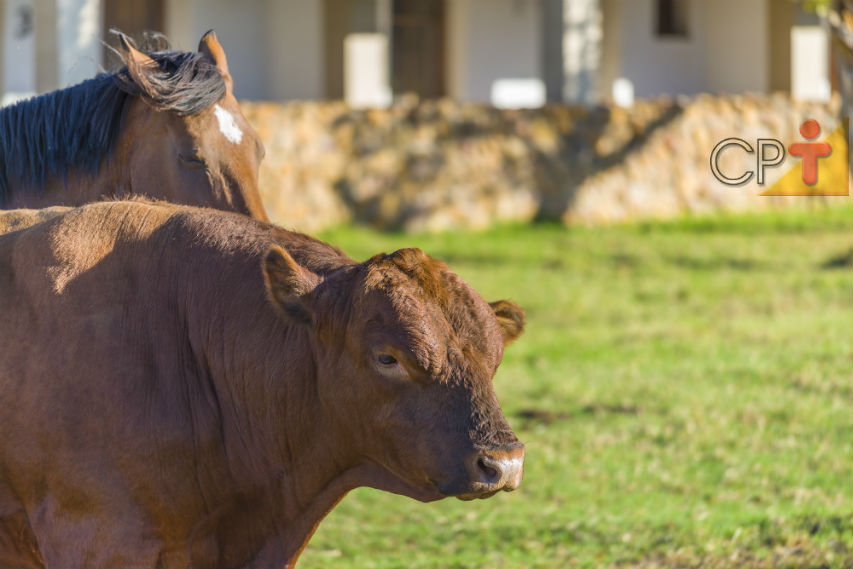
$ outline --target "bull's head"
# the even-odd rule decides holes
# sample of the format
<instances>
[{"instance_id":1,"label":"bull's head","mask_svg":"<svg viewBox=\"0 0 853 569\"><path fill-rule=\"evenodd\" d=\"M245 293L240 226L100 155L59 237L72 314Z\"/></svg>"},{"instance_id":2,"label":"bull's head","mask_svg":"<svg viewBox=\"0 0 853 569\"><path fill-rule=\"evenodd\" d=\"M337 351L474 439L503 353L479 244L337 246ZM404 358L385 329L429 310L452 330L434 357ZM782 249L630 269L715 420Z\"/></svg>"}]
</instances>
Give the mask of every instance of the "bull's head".
<instances>
[{"instance_id":1,"label":"bull's head","mask_svg":"<svg viewBox=\"0 0 853 569\"><path fill-rule=\"evenodd\" d=\"M264 267L269 297L282 310L282 316L308 326L315 362L319 397L323 404L324 421L332 421L335 433L343 433L349 461L371 464L380 475L366 484L426 501L452 495L461 499L483 498L517 488L522 478L524 449L505 419L493 389L492 379L502 358L504 347L523 331L524 312L511 301L486 302L444 264L415 249L404 249L389 255L378 255L363 263L342 267L323 278L298 265L285 250L273 247L266 256Z\"/></svg>"}]
</instances>

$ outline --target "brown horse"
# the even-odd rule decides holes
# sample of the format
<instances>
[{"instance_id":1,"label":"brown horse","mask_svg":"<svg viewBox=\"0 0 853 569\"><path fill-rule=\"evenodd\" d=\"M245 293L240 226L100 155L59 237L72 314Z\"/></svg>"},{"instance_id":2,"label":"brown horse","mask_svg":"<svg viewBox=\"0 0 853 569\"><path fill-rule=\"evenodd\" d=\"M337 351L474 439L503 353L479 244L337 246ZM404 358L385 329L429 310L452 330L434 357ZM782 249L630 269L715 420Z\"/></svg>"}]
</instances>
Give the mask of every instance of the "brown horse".
<instances>
[{"instance_id":1,"label":"brown horse","mask_svg":"<svg viewBox=\"0 0 853 569\"><path fill-rule=\"evenodd\" d=\"M127 66L112 73L103 74L76 85L19 103L0 112L0 209L37 208L52 205L77 205L106 198L143 195L177 203L207 206L246 214L261 220L268 220L257 187L258 169L265 150L258 136L242 114L234 94L225 54L212 30L202 37L198 53L167 50L144 52L137 49L127 37L119 32L119 53Z\"/></svg>"}]
</instances>

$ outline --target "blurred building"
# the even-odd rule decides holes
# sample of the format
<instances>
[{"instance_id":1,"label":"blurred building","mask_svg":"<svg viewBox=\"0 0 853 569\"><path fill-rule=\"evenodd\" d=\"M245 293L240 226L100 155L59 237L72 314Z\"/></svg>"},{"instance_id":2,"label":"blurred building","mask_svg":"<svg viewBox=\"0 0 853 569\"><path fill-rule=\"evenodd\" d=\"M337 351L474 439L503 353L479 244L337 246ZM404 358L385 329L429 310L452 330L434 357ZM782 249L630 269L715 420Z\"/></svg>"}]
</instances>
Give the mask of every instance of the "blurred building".
<instances>
[{"instance_id":1,"label":"blurred building","mask_svg":"<svg viewBox=\"0 0 853 569\"><path fill-rule=\"evenodd\" d=\"M0 90L6 99L69 85L95 74L107 55L101 41L113 26L138 37L143 30L162 30L177 48L193 49L204 32L213 27L225 48L239 97L249 99L346 99L357 105L385 105L396 95L410 92L426 97L448 96L469 101L488 101L501 106L538 106L547 101L595 102L612 98L626 106L636 97L714 92L751 92L789 91L798 98L827 99L831 92L828 35L816 17L787 0L239 0L0 0Z\"/></svg>"}]
</instances>

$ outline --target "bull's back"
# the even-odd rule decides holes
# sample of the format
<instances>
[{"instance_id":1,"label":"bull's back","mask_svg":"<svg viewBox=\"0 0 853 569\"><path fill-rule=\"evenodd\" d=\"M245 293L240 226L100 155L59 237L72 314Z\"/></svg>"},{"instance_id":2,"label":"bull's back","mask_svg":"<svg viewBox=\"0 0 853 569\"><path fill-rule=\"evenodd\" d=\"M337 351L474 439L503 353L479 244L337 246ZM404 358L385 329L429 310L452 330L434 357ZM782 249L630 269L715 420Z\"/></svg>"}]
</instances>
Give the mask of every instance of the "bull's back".
<instances>
[{"instance_id":1,"label":"bull's back","mask_svg":"<svg viewBox=\"0 0 853 569\"><path fill-rule=\"evenodd\" d=\"M57 206L41 209L23 209L0 211L0 304L5 315L15 311L15 306L26 297L37 297L46 310L52 302L61 301L63 305L74 299L67 296L60 298L65 284L75 277L81 275L112 253L119 241L142 241L165 221L171 212L164 205L139 202L99 202L76 208ZM8 329L8 319L0 320L0 330Z\"/></svg>"},{"instance_id":2,"label":"bull's back","mask_svg":"<svg viewBox=\"0 0 853 569\"><path fill-rule=\"evenodd\" d=\"M0 211L0 235L28 228L55 217L68 211L72 208L59 206L55 206L43 209L23 209Z\"/></svg>"}]
</instances>

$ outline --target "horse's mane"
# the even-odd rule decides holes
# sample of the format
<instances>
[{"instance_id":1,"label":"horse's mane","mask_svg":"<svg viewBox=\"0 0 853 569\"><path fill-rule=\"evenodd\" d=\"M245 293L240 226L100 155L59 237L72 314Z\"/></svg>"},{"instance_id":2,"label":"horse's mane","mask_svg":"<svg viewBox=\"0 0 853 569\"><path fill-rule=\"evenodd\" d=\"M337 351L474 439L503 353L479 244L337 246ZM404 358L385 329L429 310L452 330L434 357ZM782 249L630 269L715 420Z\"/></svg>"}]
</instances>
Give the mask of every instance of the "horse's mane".
<instances>
[{"instance_id":1,"label":"horse's mane","mask_svg":"<svg viewBox=\"0 0 853 569\"><path fill-rule=\"evenodd\" d=\"M183 116L194 114L218 101L226 91L225 80L215 65L199 53L170 50L161 37L162 50L144 51L158 66L135 66L132 74L126 65L73 86L26 100L0 110L0 207L9 200L17 188L28 187L41 190L50 176L66 177L71 170L79 169L96 175L112 149L122 127L122 120L131 97L139 96L155 109L171 111ZM128 57L116 51L125 64Z\"/></svg>"}]
</instances>

